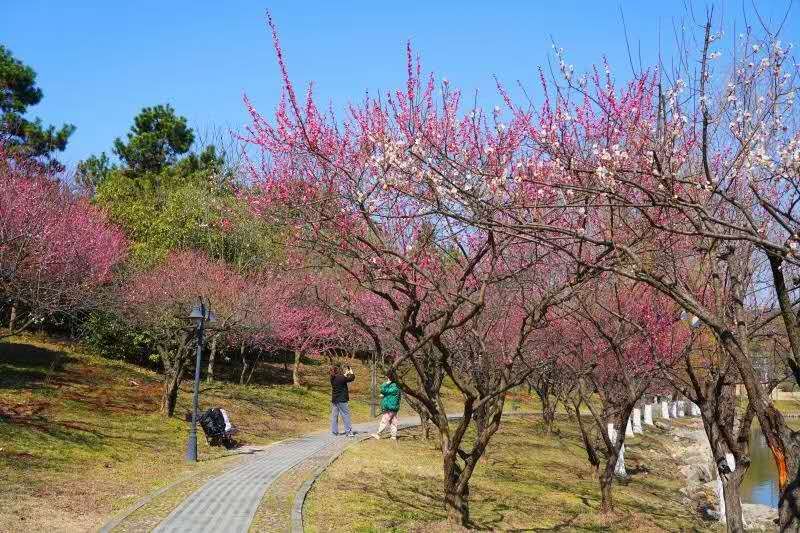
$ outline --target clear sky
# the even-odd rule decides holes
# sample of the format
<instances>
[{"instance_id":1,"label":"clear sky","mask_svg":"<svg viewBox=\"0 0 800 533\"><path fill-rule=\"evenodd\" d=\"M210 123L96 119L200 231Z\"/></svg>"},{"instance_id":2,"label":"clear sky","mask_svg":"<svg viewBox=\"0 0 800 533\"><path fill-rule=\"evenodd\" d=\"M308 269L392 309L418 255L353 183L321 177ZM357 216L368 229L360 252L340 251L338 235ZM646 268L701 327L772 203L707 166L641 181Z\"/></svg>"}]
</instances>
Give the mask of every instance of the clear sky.
<instances>
[{"instance_id":1,"label":"clear sky","mask_svg":"<svg viewBox=\"0 0 800 533\"><path fill-rule=\"evenodd\" d=\"M291 76L299 85L313 79L318 95L338 108L362 97L366 89L373 93L399 87L405 79L405 41L411 39L425 66L468 92L478 89L485 105L499 103L491 75L510 85L519 80L536 89L536 67L547 63L553 39L566 49L578 72L607 55L619 76L629 72L621 13L625 18L631 43L648 63L656 60L659 46L669 54L675 25L685 18L684 2L669 0L617 1L585 0L514 1L338 2L163 0L112 1L0 0L0 42L37 71L45 100L30 113L50 123L70 122L78 126L62 159L70 166L91 154L110 150L113 139L126 133L135 114L144 106L170 102L198 132L241 128L248 120L240 97L246 91L261 112L268 115L279 97L280 80L264 15L270 8L279 28ZM742 29L744 1L716 1L716 11ZM755 0L763 17L774 20L784 15L789 0ZM784 32L784 41L800 44L800 6L796 1ZM694 10L702 15L706 4L695 1Z\"/></svg>"}]
</instances>

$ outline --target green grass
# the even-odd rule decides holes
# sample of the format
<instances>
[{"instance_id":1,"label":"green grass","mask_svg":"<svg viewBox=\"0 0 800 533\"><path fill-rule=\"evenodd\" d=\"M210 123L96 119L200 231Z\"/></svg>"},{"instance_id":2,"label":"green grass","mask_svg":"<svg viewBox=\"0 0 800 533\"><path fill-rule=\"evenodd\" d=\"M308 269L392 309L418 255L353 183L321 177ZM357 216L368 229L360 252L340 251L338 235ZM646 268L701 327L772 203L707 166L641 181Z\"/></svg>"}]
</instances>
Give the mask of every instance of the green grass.
<instances>
[{"instance_id":1,"label":"green grass","mask_svg":"<svg viewBox=\"0 0 800 533\"><path fill-rule=\"evenodd\" d=\"M183 417L190 412L190 382L183 383L174 419L160 415L161 378L157 373L126 363L85 354L71 345L28 337L0 343L0 480L0 530L95 531L102 523L146 494L192 474L202 478L224 469L233 458L222 449L208 447L201 433L199 447L200 463L191 467L184 460L188 426ZM330 388L326 364L309 359L302 372L305 388L292 388L290 372L280 363L264 363L257 375L259 384L243 386L227 382L203 383L201 387L201 409L216 406L228 409L244 443L259 445L327 428L330 407ZM353 363L357 378L351 386L351 408L355 421L369 421L369 369L357 362ZM531 409L532 401L526 393L514 393L508 408ZM448 405L457 406L457 394L451 386L445 390ZM195 483L186 481L176 492Z\"/></svg>"},{"instance_id":2,"label":"green grass","mask_svg":"<svg viewBox=\"0 0 800 533\"><path fill-rule=\"evenodd\" d=\"M0 343L0 479L0 528L75 531L96 529L105 519L148 493L192 471L201 473L206 469L217 469L219 461L227 461L224 450L208 447L200 435L200 464L192 468L183 461L188 427L183 418L190 408L189 382L183 385L175 418L167 418L158 413L161 390L160 375L129 364L83 354L70 347L26 338L23 342ZM324 428L330 409L326 366L311 363L303 368L309 389L296 389L287 384L239 386L225 382L201 385L201 408L216 406L225 407L240 430L242 440L251 444L262 444ZM368 369L356 364L355 369L359 378L351 388L354 419L368 420ZM274 365L273 374L281 373L281 365Z\"/></svg>"},{"instance_id":3,"label":"green grass","mask_svg":"<svg viewBox=\"0 0 800 533\"><path fill-rule=\"evenodd\" d=\"M711 531L715 524L703 522L690 503L684 501L679 490L685 483L667 452L668 434L653 428L646 434L628 440L627 467L632 476L628 482L615 484L614 493L616 512L608 515L599 513L599 487L576 432L570 422L562 419L560 437L546 436L538 417L507 419L475 472L471 485L471 513L475 528L485 530L650 531ZM444 513L441 491L441 457L433 442L407 436L394 443L388 440L368 441L347 451L317 482L306 503L307 531L452 531Z\"/></svg>"}]
</instances>

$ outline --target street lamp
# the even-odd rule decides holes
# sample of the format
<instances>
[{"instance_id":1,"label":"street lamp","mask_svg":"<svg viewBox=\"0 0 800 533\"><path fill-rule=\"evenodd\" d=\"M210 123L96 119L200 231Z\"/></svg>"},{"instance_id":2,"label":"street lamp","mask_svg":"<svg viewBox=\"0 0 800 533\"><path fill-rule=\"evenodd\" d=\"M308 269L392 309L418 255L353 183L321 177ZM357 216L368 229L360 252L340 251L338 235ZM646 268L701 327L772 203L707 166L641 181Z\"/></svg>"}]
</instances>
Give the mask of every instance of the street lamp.
<instances>
[{"instance_id":1,"label":"street lamp","mask_svg":"<svg viewBox=\"0 0 800 533\"><path fill-rule=\"evenodd\" d=\"M201 298L198 304L194 306L187 318L194 324L197 337L196 362L194 378L192 418L187 447L186 456L187 461L192 462L197 462L198 453L197 450L197 425L199 405L199 394L200 372L202 353L204 338L205 323L210 322L214 320L214 315L206 305Z\"/></svg>"}]
</instances>

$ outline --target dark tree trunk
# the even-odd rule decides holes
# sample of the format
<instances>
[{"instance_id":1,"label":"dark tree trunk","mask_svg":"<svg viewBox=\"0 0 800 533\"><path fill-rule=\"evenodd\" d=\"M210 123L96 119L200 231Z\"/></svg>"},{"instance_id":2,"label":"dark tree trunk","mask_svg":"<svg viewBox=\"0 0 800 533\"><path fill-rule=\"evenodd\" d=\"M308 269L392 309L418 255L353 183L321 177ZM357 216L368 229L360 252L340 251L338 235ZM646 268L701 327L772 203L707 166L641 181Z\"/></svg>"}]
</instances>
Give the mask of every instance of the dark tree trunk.
<instances>
[{"instance_id":1,"label":"dark tree trunk","mask_svg":"<svg viewBox=\"0 0 800 533\"><path fill-rule=\"evenodd\" d=\"M730 533L740 533L744 531L744 524L742 514L742 508L739 489L743 476L746 471L742 470L740 474L737 464L737 469L729 474L721 476L723 488L723 497L725 505L727 531Z\"/></svg>"},{"instance_id":2,"label":"dark tree trunk","mask_svg":"<svg viewBox=\"0 0 800 533\"><path fill-rule=\"evenodd\" d=\"M800 531L800 524L797 517L800 516L800 485L796 476L791 482L787 484L781 495L779 503L779 528L781 532L796 532ZM790 468L792 472L798 472L798 465L796 460L787 460L787 468Z\"/></svg>"},{"instance_id":3,"label":"dark tree trunk","mask_svg":"<svg viewBox=\"0 0 800 533\"><path fill-rule=\"evenodd\" d=\"M170 351L167 347L163 347L159 350L164 368L164 381L161 404L161 412L165 415L171 417L174 415L179 389L187 359L188 342L184 338L174 353Z\"/></svg>"},{"instance_id":4,"label":"dark tree trunk","mask_svg":"<svg viewBox=\"0 0 800 533\"><path fill-rule=\"evenodd\" d=\"M166 374L164 380L164 388L162 398L161 412L171 418L174 414L180 385L185 365L181 361L176 363L176 367Z\"/></svg>"},{"instance_id":5,"label":"dark tree trunk","mask_svg":"<svg viewBox=\"0 0 800 533\"><path fill-rule=\"evenodd\" d=\"M615 469L618 455L613 453L609 455L609 456L603 469L598 469L599 475L599 481L601 493L601 505L600 510L604 513L613 512L612 486L613 482Z\"/></svg>"},{"instance_id":6,"label":"dark tree trunk","mask_svg":"<svg viewBox=\"0 0 800 533\"><path fill-rule=\"evenodd\" d=\"M791 431L786 424L784 417L776 408L756 376L751 362L730 332L722 332L720 336L722 343L732 356L739 371L747 392L748 399L757 416L762 432L773 455L778 475L778 485L780 493L779 510L779 530L800 532L800 472L798 472L800 451Z\"/></svg>"},{"instance_id":7,"label":"dark tree trunk","mask_svg":"<svg viewBox=\"0 0 800 533\"><path fill-rule=\"evenodd\" d=\"M713 388L713 394L706 394L698 400L705 431L710 445L715 464L715 469L723 487L722 497L725 505L725 517L728 532L740 532L744 531L740 493L741 482L749 467L749 446L738 442L733 435L736 402L734 385L721 383ZM753 413L749 408L740 421L739 435L749 437ZM727 464L726 454L731 446L735 447L732 453L737 461L733 472L726 473L720 472L718 464ZM725 380L723 375L720 379ZM725 436L726 431L729 436Z\"/></svg>"},{"instance_id":8,"label":"dark tree trunk","mask_svg":"<svg viewBox=\"0 0 800 533\"><path fill-rule=\"evenodd\" d=\"M444 479L445 507L448 519L452 523L457 524L463 527L469 527L469 492L468 483L464 483L462 489L460 487L461 470L454 456L451 458L446 458L444 462Z\"/></svg>"},{"instance_id":9,"label":"dark tree trunk","mask_svg":"<svg viewBox=\"0 0 800 533\"><path fill-rule=\"evenodd\" d=\"M761 387L752 379L753 374L742 369L742 361L735 359L744 380L750 402L754 408L763 432L774 457L778 472L778 483L781 494L779 504L779 531L800 531L800 444L794 439L794 432L788 429L782 416L776 409L769 398L758 397ZM768 254L774 285L774 290L777 295L783 321L791 349L790 355L783 359L794 375L796 383L800 384L800 366L797 361L800 356L800 321L792 303L782 267L783 257L773 254Z\"/></svg>"}]
</instances>

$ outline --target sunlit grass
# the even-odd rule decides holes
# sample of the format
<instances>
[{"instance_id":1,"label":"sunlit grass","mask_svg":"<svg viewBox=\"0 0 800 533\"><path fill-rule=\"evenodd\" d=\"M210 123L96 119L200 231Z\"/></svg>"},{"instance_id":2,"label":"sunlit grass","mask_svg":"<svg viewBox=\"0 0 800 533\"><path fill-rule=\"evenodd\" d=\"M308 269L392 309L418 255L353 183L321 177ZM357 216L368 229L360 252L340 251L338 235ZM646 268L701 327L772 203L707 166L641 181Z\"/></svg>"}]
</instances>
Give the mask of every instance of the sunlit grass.
<instances>
[{"instance_id":1,"label":"sunlit grass","mask_svg":"<svg viewBox=\"0 0 800 533\"><path fill-rule=\"evenodd\" d=\"M628 442L627 467L632 476L626 483L616 484L614 491L617 512L608 516L599 513L599 490L596 478L587 462L576 431L566 419L559 419L560 436L546 436L538 416L520 419L507 419L477 469L471 485L471 513L475 528L488 530L651 531L702 531L714 525L701 520L693 507L697 502L686 502L680 492L684 481L666 450L665 441L671 437L653 428L646 435L634 437ZM306 521L311 531L451 531L452 527L446 523L441 492L441 457L433 442L407 437L395 443L387 440L369 441L348 450L319 480L306 503Z\"/></svg>"}]
</instances>

